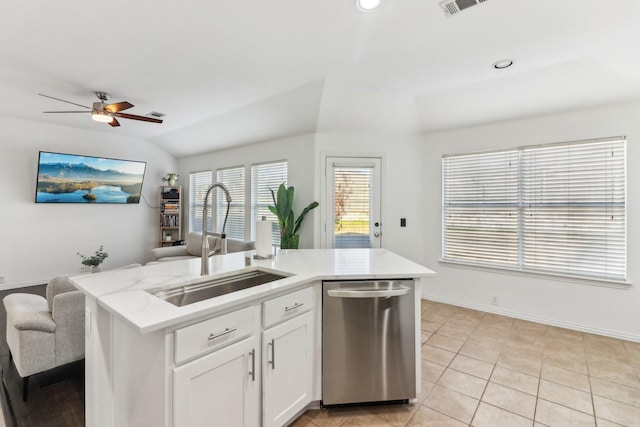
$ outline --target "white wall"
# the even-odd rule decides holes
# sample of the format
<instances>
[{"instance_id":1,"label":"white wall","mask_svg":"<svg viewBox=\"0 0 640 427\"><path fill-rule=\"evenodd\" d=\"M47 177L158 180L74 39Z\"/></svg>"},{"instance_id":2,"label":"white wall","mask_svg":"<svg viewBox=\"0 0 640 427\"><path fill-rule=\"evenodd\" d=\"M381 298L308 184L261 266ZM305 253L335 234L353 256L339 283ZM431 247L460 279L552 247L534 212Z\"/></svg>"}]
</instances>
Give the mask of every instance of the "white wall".
<instances>
[{"instance_id":1,"label":"white wall","mask_svg":"<svg viewBox=\"0 0 640 427\"><path fill-rule=\"evenodd\" d=\"M640 104L630 104L494 124L425 135L422 149L423 165L426 175L424 181L424 201L425 223L428 233L424 240L425 251L424 264L438 273L438 277L427 281L423 295L427 298L448 303L502 313L531 320L633 340L640 341L640 323L638 315L640 304L640 265L637 261L640 256L640 193L637 184L640 178L640 170L635 166L640 164ZM623 289L552 279L452 267L438 262L441 254L441 156L446 153L462 153L535 144L577 140L618 135L627 135L628 176L627 180L628 278L633 284ZM497 307L489 303L493 294L499 299Z\"/></svg>"},{"instance_id":2,"label":"white wall","mask_svg":"<svg viewBox=\"0 0 640 427\"><path fill-rule=\"evenodd\" d=\"M317 194L319 194L324 179L322 156L382 156L382 246L415 262L421 262L423 258L422 244L426 231L422 210L422 201L425 196L421 183L424 182L421 153L422 140L419 136L392 134L359 134L334 133L316 135L316 160L320 172L316 177ZM400 218L407 218L407 227L400 227ZM318 227L316 239L320 241L319 233L322 227Z\"/></svg>"},{"instance_id":3,"label":"white wall","mask_svg":"<svg viewBox=\"0 0 640 427\"><path fill-rule=\"evenodd\" d=\"M319 201L314 193L314 179L316 172L314 161L314 135L301 135L293 137L265 142L212 152L180 159L179 164L180 175L182 179L180 183L187 191L189 173L207 170L215 170L228 167L247 166L246 174L250 177L250 166L254 164L283 160L288 160L288 185L295 187L294 212L297 216L302 209L315 200ZM317 207L306 216L301 228L300 237L300 248L314 248L314 230L319 216ZM188 209L184 210L185 221L184 228L188 231ZM245 200L247 209L250 209L250 200ZM248 225L247 226L247 241L250 237ZM186 200L188 200L188 194L185 190Z\"/></svg>"},{"instance_id":4,"label":"white wall","mask_svg":"<svg viewBox=\"0 0 640 427\"><path fill-rule=\"evenodd\" d=\"M296 214L315 199L321 204L304 219L301 235L301 248L320 247L322 225L320 210L325 208L321 196L321 189L324 179L324 168L321 155L369 156L383 156L383 219L384 223L383 246L416 262L422 261L422 241L424 233L423 216L421 211L423 198L420 185L415 184L423 181L422 160L419 155L422 139L417 136L376 134L372 135L332 133L326 134L306 135L271 141L180 159L180 175L185 178L180 184L187 188L189 172L252 164L284 159L289 161L289 184L296 187L296 199L294 210ZM400 217L407 218L407 227L400 228Z\"/></svg>"},{"instance_id":5,"label":"white wall","mask_svg":"<svg viewBox=\"0 0 640 427\"><path fill-rule=\"evenodd\" d=\"M315 199L321 204L306 217L302 227L300 248L320 248L322 226L320 210L324 208L324 201L321 197L321 187L324 182L324 166L322 162L322 155L365 156L381 156L383 160L383 196L387 202L383 207L383 246L416 262L422 261L423 255L424 216L422 210L423 188L420 184L423 180L422 160L419 155L423 140L418 136L390 134L370 134L326 133L327 134L306 135L266 142L184 158L180 160L180 174L184 178L180 185L187 187L189 173L198 171L287 159L289 163L289 184L296 187L296 204L293 210L297 213ZM400 227L400 218L407 218L407 227Z\"/></svg>"},{"instance_id":6,"label":"white wall","mask_svg":"<svg viewBox=\"0 0 640 427\"><path fill-rule=\"evenodd\" d=\"M57 274L79 273L82 266L76 251L91 256L102 244L109 255L103 266L108 269L136 262L144 263L149 260L150 248L157 246L158 232L158 194L162 176L177 166L176 160L164 151L143 140L119 136L117 128L112 134L82 130L4 117L0 117L0 166L2 181L2 212L0 216L2 226L0 252L0 275L6 278L0 288L16 287L44 283ZM147 162L142 194L154 208L150 208L143 200L137 205L65 204L35 204L35 195L38 155L40 150L143 161Z\"/></svg>"}]
</instances>

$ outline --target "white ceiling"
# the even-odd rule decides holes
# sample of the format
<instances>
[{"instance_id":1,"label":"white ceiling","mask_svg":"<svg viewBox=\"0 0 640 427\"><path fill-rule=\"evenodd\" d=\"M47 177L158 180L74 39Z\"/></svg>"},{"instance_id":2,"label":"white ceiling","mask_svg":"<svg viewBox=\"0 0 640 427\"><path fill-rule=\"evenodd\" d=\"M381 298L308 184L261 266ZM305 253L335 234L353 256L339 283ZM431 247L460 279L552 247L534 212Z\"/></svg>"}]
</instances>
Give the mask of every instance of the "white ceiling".
<instances>
[{"instance_id":1,"label":"white ceiling","mask_svg":"<svg viewBox=\"0 0 640 427\"><path fill-rule=\"evenodd\" d=\"M447 18L435 0L385 0L378 10L366 13L356 10L355 0L247 0L133 1L31 0L0 3L0 115L147 138L178 157L236 145L298 134L320 132L424 132L614 103L640 100L640 0L490 0ZM111 92L113 102L126 100L136 105L129 113L143 115L155 110L167 114L162 125L120 119L121 127L112 128L79 114L42 114L46 110L68 110L76 107L38 96L42 93L90 106L96 90ZM491 63L504 58L514 58L516 64L507 70L494 70Z\"/></svg>"}]
</instances>

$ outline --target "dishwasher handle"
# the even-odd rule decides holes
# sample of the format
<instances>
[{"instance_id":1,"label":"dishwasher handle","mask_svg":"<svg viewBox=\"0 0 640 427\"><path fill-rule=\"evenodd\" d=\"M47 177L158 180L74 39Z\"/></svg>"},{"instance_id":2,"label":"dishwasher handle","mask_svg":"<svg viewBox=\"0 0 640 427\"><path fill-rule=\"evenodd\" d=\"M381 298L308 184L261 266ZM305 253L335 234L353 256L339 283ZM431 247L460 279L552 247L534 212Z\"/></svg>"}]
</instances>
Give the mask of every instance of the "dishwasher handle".
<instances>
[{"instance_id":1,"label":"dishwasher handle","mask_svg":"<svg viewBox=\"0 0 640 427\"><path fill-rule=\"evenodd\" d=\"M402 286L389 289L337 289L327 290L327 294L332 297L343 298L377 298L401 296L409 294L411 290L410 288Z\"/></svg>"}]
</instances>

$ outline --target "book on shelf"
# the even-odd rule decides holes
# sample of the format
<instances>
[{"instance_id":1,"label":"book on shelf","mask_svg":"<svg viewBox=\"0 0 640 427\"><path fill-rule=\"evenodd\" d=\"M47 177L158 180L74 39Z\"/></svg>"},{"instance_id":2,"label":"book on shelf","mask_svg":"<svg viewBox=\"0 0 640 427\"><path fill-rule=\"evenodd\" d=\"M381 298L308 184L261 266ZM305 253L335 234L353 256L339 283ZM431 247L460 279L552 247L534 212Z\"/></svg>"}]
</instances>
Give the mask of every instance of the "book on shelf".
<instances>
[{"instance_id":1,"label":"book on shelf","mask_svg":"<svg viewBox=\"0 0 640 427\"><path fill-rule=\"evenodd\" d=\"M160 225L163 227L178 227L179 217L178 215L161 215L160 221Z\"/></svg>"}]
</instances>

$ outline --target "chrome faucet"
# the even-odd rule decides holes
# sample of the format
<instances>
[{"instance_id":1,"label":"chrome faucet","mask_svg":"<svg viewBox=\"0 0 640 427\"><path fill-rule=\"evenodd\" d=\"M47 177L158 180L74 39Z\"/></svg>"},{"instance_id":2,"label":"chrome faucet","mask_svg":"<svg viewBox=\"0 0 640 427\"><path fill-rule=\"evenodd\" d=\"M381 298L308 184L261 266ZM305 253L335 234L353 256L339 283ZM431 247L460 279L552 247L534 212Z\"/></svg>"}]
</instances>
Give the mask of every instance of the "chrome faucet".
<instances>
[{"instance_id":1,"label":"chrome faucet","mask_svg":"<svg viewBox=\"0 0 640 427\"><path fill-rule=\"evenodd\" d=\"M227 254L227 246L225 230L229 212L230 204L232 200L228 188L223 183L217 182L208 187L205 197L203 209L202 230L201 261L201 275L204 276L209 274L209 262L208 258L218 253L223 254ZM227 204L227 208L220 237L220 249L209 250L207 232L208 226L207 222L208 218L208 202L209 196L215 187L219 188L225 193Z\"/></svg>"}]
</instances>

